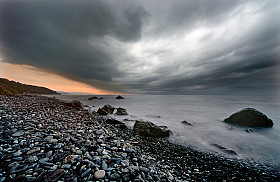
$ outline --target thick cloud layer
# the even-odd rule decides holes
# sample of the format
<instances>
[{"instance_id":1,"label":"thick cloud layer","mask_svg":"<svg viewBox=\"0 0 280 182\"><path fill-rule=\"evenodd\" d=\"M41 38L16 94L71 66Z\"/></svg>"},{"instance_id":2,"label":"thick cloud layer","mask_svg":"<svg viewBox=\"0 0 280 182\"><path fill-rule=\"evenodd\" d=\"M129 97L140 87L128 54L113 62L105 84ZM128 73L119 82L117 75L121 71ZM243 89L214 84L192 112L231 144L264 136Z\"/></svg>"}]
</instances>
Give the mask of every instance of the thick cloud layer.
<instances>
[{"instance_id":1,"label":"thick cloud layer","mask_svg":"<svg viewBox=\"0 0 280 182\"><path fill-rule=\"evenodd\" d=\"M280 3L276 1L235 1L229 2L220 0L210 1L203 0L189 1L182 0L170 1L98 1L78 0L58 1L52 0L42 1L28 0L24 1L2 0L0 4L0 53L4 62L31 65L66 77L70 79L80 81L99 88L114 91L124 91L128 93L182 94L197 93L237 93L258 91L258 93L267 92L275 92L279 86L280 48L280 24L276 22L279 16Z\"/></svg>"}]
</instances>

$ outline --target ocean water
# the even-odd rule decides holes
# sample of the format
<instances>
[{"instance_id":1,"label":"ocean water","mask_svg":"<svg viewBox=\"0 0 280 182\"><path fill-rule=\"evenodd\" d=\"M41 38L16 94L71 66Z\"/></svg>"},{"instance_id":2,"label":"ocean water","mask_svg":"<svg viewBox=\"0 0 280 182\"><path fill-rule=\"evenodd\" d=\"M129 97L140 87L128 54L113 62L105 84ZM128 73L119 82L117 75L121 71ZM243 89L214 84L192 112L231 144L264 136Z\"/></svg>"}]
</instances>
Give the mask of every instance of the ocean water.
<instances>
[{"instance_id":1,"label":"ocean water","mask_svg":"<svg viewBox=\"0 0 280 182\"><path fill-rule=\"evenodd\" d=\"M82 101L84 105L89 105L91 110L96 110L106 104L127 109L129 115L123 116L111 115L121 121L128 118L128 121L123 121L131 128L135 121L141 119L150 121L158 125L166 125L173 133L169 139L173 142L192 147L198 150L229 158L241 160L252 165L261 165L280 169L280 98L276 96L230 96L196 95L127 95L123 100L117 100L115 96L102 95L103 100L87 100L92 96L78 95L60 95L55 97L64 100L70 101L75 99ZM273 120L274 124L273 128L252 128L253 132L246 132L247 127L234 126L223 122L224 119L236 112L247 107L252 107L266 114L269 118ZM181 122L185 120L193 125L187 125ZM228 152L233 150L236 154ZM221 148L222 147L228 149L227 151Z\"/></svg>"}]
</instances>

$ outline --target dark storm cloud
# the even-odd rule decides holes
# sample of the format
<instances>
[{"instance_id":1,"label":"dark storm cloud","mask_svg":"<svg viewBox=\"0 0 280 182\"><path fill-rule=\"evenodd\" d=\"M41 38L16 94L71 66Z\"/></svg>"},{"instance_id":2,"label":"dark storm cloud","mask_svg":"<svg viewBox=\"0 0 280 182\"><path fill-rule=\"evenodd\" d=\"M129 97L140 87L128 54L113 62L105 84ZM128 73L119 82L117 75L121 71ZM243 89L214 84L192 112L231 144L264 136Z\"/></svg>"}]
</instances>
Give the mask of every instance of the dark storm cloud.
<instances>
[{"instance_id":1,"label":"dark storm cloud","mask_svg":"<svg viewBox=\"0 0 280 182\"><path fill-rule=\"evenodd\" d=\"M98 84L99 88L114 90L118 90L115 85L111 88L100 86L111 82L113 76L120 74L115 65L112 56L105 47L100 46L104 41L103 37L109 35L126 42L139 40L141 33L142 19L147 15L143 8L130 5L118 8L113 7L104 1L1 1L1 22L0 30L1 52L5 62L20 64L26 64L45 69L76 80L94 84L103 82L102 84Z\"/></svg>"},{"instance_id":2,"label":"dark storm cloud","mask_svg":"<svg viewBox=\"0 0 280 182\"><path fill-rule=\"evenodd\" d=\"M256 91L261 92L265 90L272 92L279 88L280 46L280 25L276 20L280 15L279 10L280 4L277 0L261 1L255 1L193 0L189 1L181 0L172 1L168 0L154 1L129 1L124 0L114 1L88 1L84 0L56 1L52 0L40 1L31 0L21 1L0 1L0 53L3 61L18 64L26 64L58 74L73 80L80 81L98 88L116 91L122 91L122 85L128 93L180 94L197 93L236 93Z\"/></svg>"}]
</instances>

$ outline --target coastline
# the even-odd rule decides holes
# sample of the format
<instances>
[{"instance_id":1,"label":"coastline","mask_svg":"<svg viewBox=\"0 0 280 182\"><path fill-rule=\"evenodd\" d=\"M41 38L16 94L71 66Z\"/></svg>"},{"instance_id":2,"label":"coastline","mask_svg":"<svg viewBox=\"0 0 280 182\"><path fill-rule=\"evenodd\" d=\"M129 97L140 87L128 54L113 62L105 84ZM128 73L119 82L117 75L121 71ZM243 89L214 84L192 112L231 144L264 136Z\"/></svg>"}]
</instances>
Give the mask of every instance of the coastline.
<instances>
[{"instance_id":1,"label":"coastline","mask_svg":"<svg viewBox=\"0 0 280 182\"><path fill-rule=\"evenodd\" d=\"M0 181L52 181L56 180L63 181L172 181L239 181L243 180L248 181L279 181L280 175L278 171L271 171L246 165L238 161L234 161L197 151L193 149L176 144L171 143L164 139L143 138L136 133L129 129L122 129L114 125L105 124L104 118L90 113L86 110L78 110L68 105L63 101L53 98L41 96L30 96L0 96L1 118Z\"/></svg>"}]
</instances>

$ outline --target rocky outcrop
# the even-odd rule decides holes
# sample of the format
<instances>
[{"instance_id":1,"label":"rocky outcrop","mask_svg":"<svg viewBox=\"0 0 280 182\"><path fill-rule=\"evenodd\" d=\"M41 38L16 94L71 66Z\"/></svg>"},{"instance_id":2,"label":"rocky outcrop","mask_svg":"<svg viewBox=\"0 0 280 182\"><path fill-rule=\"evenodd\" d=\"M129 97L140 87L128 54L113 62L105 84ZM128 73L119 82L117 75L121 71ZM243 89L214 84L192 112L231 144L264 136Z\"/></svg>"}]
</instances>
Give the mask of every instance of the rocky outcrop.
<instances>
[{"instance_id":1,"label":"rocky outcrop","mask_svg":"<svg viewBox=\"0 0 280 182\"><path fill-rule=\"evenodd\" d=\"M137 132L141 135L147 137L168 137L172 131L168 130L167 126L158 126L151 122L147 121L141 121L137 120L134 125L133 130Z\"/></svg>"},{"instance_id":2,"label":"rocky outcrop","mask_svg":"<svg viewBox=\"0 0 280 182\"><path fill-rule=\"evenodd\" d=\"M119 115L128 115L127 110L123 108L119 107L118 109L117 107L117 111L116 114Z\"/></svg>"},{"instance_id":3,"label":"rocky outcrop","mask_svg":"<svg viewBox=\"0 0 280 182\"><path fill-rule=\"evenodd\" d=\"M116 99L126 99L124 97L119 95L119 96L116 97Z\"/></svg>"},{"instance_id":4,"label":"rocky outcrop","mask_svg":"<svg viewBox=\"0 0 280 182\"><path fill-rule=\"evenodd\" d=\"M225 122L238 125L252 127L271 127L274 125L273 121L266 116L266 115L259 111L253 108L248 108L244 109L231 115L230 117L225 119L224 122Z\"/></svg>"},{"instance_id":5,"label":"rocky outcrop","mask_svg":"<svg viewBox=\"0 0 280 182\"><path fill-rule=\"evenodd\" d=\"M104 105L101 109L100 107L97 112L100 116L101 115L113 114L113 113L115 109L114 107L108 104Z\"/></svg>"},{"instance_id":6,"label":"rocky outcrop","mask_svg":"<svg viewBox=\"0 0 280 182\"><path fill-rule=\"evenodd\" d=\"M88 100L98 99L98 97L97 96L93 96L93 97L88 98Z\"/></svg>"},{"instance_id":7,"label":"rocky outcrop","mask_svg":"<svg viewBox=\"0 0 280 182\"><path fill-rule=\"evenodd\" d=\"M68 102L68 106L71 106L75 108L75 110L82 110L83 109L83 105L80 101L76 100L71 101L69 104Z\"/></svg>"}]
</instances>

